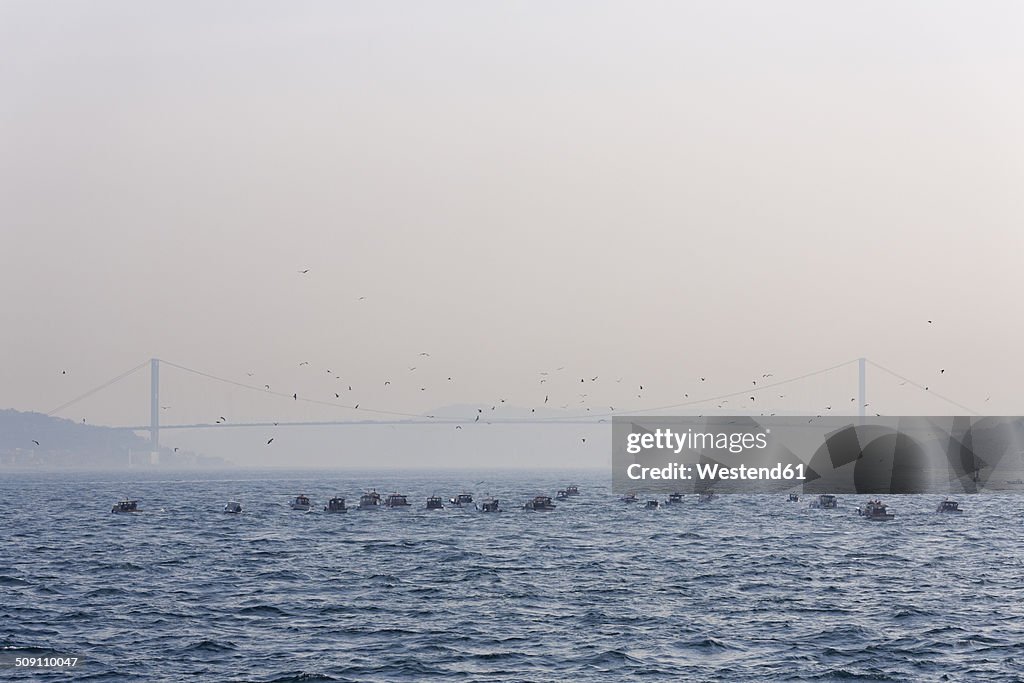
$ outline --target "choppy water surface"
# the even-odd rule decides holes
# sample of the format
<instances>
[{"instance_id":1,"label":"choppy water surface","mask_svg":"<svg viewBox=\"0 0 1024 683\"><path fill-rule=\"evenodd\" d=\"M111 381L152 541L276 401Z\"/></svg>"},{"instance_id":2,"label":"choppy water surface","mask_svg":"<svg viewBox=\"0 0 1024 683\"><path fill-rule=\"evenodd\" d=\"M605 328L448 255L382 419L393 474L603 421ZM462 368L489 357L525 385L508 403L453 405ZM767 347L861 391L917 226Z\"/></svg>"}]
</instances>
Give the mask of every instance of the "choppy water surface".
<instances>
[{"instance_id":1,"label":"choppy water surface","mask_svg":"<svg viewBox=\"0 0 1024 683\"><path fill-rule=\"evenodd\" d=\"M651 511L617 502L604 474L379 473L278 473L5 475L0 484L0 645L8 655L84 657L77 670L38 674L5 668L0 679L305 681L430 680L619 680L639 674L653 680L1017 680L1024 670L1024 499L1012 496L964 496L964 515L934 515L936 496L888 496L896 520L868 523L848 509L820 512L778 496L726 496L706 505L689 495L682 506ZM331 495L342 494L354 506L363 487L407 493L413 508L333 515L290 511L289 496L306 492L321 509ZM505 513L423 510L426 495L452 496L464 488L500 497ZM583 494L546 513L516 509L536 493L552 494L566 483L579 483ZM125 495L140 499L141 515L111 515L109 506ZM246 510L239 516L219 512L228 499L240 500Z\"/></svg>"}]
</instances>

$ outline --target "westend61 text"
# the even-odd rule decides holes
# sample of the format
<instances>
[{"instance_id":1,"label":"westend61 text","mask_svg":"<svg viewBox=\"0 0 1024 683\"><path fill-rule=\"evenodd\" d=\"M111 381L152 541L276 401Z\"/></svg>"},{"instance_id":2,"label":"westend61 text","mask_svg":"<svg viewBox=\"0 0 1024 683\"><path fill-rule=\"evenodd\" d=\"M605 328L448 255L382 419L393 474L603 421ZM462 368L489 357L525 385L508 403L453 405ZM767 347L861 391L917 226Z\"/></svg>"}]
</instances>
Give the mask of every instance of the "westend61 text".
<instances>
[{"instance_id":1,"label":"westend61 text","mask_svg":"<svg viewBox=\"0 0 1024 683\"><path fill-rule=\"evenodd\" d=\"M773 480L780 481L805 479L805 464L779 464L769 467L750 467L746 465L735 467L725 467L715 463L697 463L693 465L674 463L661 467L647 467L633 463L627 469L627 476L632 480L690 480L697 479L707 481L738 480Z\"/></svg>"}]
</instances>

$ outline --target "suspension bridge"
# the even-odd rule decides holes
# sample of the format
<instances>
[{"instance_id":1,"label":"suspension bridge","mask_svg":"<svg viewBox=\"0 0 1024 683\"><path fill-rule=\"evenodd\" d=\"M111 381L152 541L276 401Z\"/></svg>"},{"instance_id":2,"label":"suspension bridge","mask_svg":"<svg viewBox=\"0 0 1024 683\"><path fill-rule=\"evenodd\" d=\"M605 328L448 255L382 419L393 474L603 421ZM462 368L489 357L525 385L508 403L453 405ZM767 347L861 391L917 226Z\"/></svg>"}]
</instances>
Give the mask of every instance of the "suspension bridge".
<instances>
[{"instance_id":1,"label":"suspension bridge","mask_svg":"<svg viewBox=\"0 0 1024 683\"><path fill-rule=\"evenodd\" d=\"M285 393L223 377L157 358L151 358L49 411L47 416L56 416L67 409L149 367L150 424L122 427L135 431L148 432L152 449L157 452L160 447L160 434L162 430L227 429L343 426L371 426L465 424L473 421L465 418L410 413L328 401ZM372 419L229 422L225 421L170 424L161 424L160 380L161 366L166 366L233 387L305 403L359 411L373 415ZM792 377L771 381L736 391L684 400L670 404L610 412L529 417L489 417L487 424L534 425L596 424L617 416L655 414L670 410L686 409L775 389L853 365L857 367L857 404L859 417L865 417L867 403L867 371L869 366L949 404L971 415L978 414L974 410L867 358L861 357Z\"/></svg>"}]
</instances>

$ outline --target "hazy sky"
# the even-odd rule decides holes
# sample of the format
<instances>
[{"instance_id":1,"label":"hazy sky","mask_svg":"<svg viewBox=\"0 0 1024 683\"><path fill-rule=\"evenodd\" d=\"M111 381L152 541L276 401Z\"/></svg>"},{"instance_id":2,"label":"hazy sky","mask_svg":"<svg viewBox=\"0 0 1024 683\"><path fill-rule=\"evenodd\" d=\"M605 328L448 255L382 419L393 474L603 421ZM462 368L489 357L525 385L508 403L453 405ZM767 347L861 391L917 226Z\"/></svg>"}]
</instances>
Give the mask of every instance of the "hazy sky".
<instances>
[{"instance_id":1,"label":"hazy sky","mask_svg":"<svg viewBox=\"0 0 1024 683\"><path fill-rule=\"evenodd\" d=\"M1016 2L430 2L261 3L3 2L0 7L0 281L3 290L0 407L46 411L154 355L240 381L325 399L352 383L351 404L413 413L453 404L560 405L633 409L742 388L765 372L783 378L865 355L981 411L1020 414L1024 221L1024 6ZM345 418L354 412L260 396L165 371L166 420ZM142 373L63 414L109 425L147 422L146 378ZM881 413L951 413L950 406L878 379L875 397ZM808 403L849 400L852 372L808 392ZM765 395L759 409L805 407ZM564 366L564 377L541 386L538 373Z\"/></svg>"}]
</instances>

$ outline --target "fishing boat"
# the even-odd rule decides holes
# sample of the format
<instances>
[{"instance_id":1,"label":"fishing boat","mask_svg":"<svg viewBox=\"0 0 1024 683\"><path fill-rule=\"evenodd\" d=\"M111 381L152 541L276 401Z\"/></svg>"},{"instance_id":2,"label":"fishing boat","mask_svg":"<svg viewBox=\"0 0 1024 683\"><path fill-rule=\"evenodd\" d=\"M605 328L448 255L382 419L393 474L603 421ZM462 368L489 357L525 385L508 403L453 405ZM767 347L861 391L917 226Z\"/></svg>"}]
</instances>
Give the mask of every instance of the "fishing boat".
<instances>
[{"instance_id":1,"label":"fishing boat","mask_svg":"<svg viewBox=\"0 0 1024 683\"><path fill-rule=\"evenodd\" d=\"M481 512L490 513L500 512L499 504L499 500L491 497L486 497L477 505L477 509Z\"/></svg>"},{"instance_id":2,"label":"fishing boat","mask_svg":"<svg viewBox=\"0 0 1024 683\"><path fill-rule=\"evenodd\" d=\"M411 506L406 496L401 494L394 493L387 496L384 501L384 506L388 508L398 508Z\"/></svg>"},{"instance_id":3,"label":"fishing boat","mask_svg":"<svg viewBox=\"0 0 1024 683\"><path fill-rule=\"evenodd\" d=\"M311 503L308 497L300 494L296 496L294 500L290 504L291 509L299 511L309 511L311 508Z\"/></svg>"},{"instance_id":4,"label":"fishing boat","mask_svg":"<svg viewBox=\"0 0 1024 683\"><path fill-rule=\"evenodd\" d=\"M569 496L569 495L566 490L562 489L564 490L559 490L556 494L556 499L561 500L567 500Z\"/></svg>"},{"instance_id":5,"label":"fishing boat","mask_svg":"<svg viewBox=\"0 0 1024 683\"><path fill-rule=\"evenodd\" d=\"M658 509L660 506L659 500L654 499L646 501L644 508L647 509Z\"/></svg>"},{"instance_id":6,"label":"fishing boat","mask_svg":"<svg viewBox=\"0 0 1024 683\"><path fill-rule=\"evenodd\" d=\"M683 500L683 494L676 492L670 494L664 505L678 505L682 504Z\"/></svg>"},{"instance_id":7,"label":"fishing boat","mask_svg":"<svg viewBox=\"0 0 1024 683\"><path fill-rule=\"evenodd\" d=\"M462 493L449 499L449 505L460 508L465 507L470 507L473 503L473 497L471 493Z\"/></svg>"},{"instance_id":8,"label":"fishing boat","mask_svg":"<svg viewBox=\"0 0 1024 683\"><path fill-rule=\"evenodd\" d=\"M964 511L959 508L959 502L946 499L939 503L936 509L936 512L941 513L961 513Z\"/></svg>"},{"instance_id":9,"label":"fishing boat","mask_svg":"<svg viewBox=\"0 0 1024 683\"><path fill-rule=\"evenodd\" d=\"M628 492L621 497L620 501L624 503L634 503L638 502L637 495L633 492Z\"/></svg>"},{"instance_id":10,"label":"fishing boat","mask_svg":"<svg viewBox=\"0 0 1024 683\"><path fill-rule=\"evenodd\" d=\"M547 511L554 510L556 506L552 501L551 497L547 496L536 496L536 497L524 504L524 509L538 511Z\"/></svg>"},{"instance_id":11,"label":"fishing boat","mask_svg":"<svg viewBox=\"0 0 1024 683\"><path fill-rule=\"evenodd\" d=\"M137 506L138 500L130 500L126 499L119 502L113 506L111 512L114 513L129 513L142 512Z\"/></svg>"},{"instance_id":12,"label":"fishing boat","mask_svg":"<svg viewBox=\"0 0 1024 683\"><path fill-rule=\"evenodd\" d=\"M242 513L242 507L239 502L234 501L230 501L225 504L223 511L224 513L237 514Z\"/></svg>"},{"instance_id":13,"label":"fishing boat","mask_svg":"<svg viewBox=\"0 0 1024 683\"><path fill-rule=\"evenodd\" d=\"M345 498L341 497L333 497L328 502L328 504L324 507L324 511L328 513L343 513L347 512Z\"/></svg>"},{"instance_id":14,"label":"fishing boat","mask_svg":"<svg viewBox=\"0 0 1024 683\"><path fill-rule=\"evenodd\" d=\"M858 514L863 517L870 520L881 521L890 520L894 518L894 514L887 511L887 506L876 499L869 501L862 506L858 508Z\"/></svg>"},{"instance_id":15,"label":"fishing boat","mask_svg":"<svg viewBox=\"0 0 1024 683\"><path fill-rule=\"evenodd\" d=\"M565 490L567 496L575 496L580 495L580 493L577 485L568 485Z\"/></svg>"},{"instance_id":16,"label":"fishing boat","mask_svg":"<svg viewBox=\"0 0 1024 683\"><path fill-rule=\"evenodd\" d=\"M799 495L795 493L790 493L788 496L788 502L798 502L799 500Z\"/></svg>"},{"instance_id":17,"label":"fishing boat","mask_svg":"<svg viewBox=\"0 0 1024 683\"><path fill-rule=\"evenodd\" d=\"M371 490L364 493L360 498L358 506L358 510L375 510L379 509L381 502L381 495L374 490Z\"/></svg>"},{"instance_id":18,"label":"fishing boat","mask_svg":"<svg viewBox=\"0 0 1024 683\"><path fill-rule=\"evenodd\" d=\"M812 509L836 509L838 505L836 497L830 494L819 494L816 499L812 500L808 507Z\"/></svg>"},{"instance_id":19,"label":"fishing boat","mask_svg":"<svg viewBox=\"0 0 1024 683\"><path fill-rule=\"evenodd\" d=\"M426 509L431 510L438 510L443 509L443 501L441 497L437 496L432 496L427 498L426 503Z\"/></svg>"}]
</instances>

